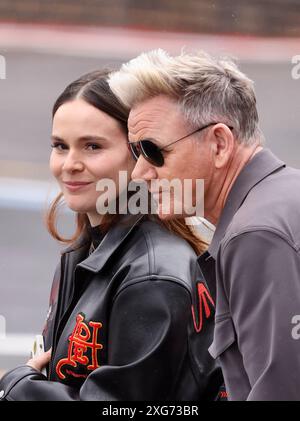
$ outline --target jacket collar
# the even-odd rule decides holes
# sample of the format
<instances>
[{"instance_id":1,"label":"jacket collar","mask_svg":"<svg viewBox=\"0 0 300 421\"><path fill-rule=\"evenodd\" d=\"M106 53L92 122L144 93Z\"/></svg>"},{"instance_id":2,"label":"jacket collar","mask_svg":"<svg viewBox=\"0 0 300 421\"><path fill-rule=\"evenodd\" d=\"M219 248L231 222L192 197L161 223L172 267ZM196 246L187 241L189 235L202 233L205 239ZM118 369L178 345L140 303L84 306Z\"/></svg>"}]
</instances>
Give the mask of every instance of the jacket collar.
<instances>
[{"instance_id":1,"label":"jacket collar","mask_svg":"<svg viewBox=\"0 0 300 421\"><path fill-rule=\"evenodd\" d=\"M121 244L135 227L145 216L140 214L138 215L126 215L122 216L120 221L111 228L104 237L99 245L92 254L82 261L76 266L79 266L95 273L99 272L103 267L109 258ZM86 235L84 232L74 244L63 251L65 253L80 254L90 242Z\"/></svg>"},{"instance_id":2,"label":"jacket collar","mask_svg":"<svg viewBox=\"0 0 300 421\"><path fill-rule=\"evenodd\" d=\"M74 252L78 250L82 250L83 247L87 246L90 242L90 240L87 235L86 232L84 232L78 237L79 238L75 241L69 246L61 250L61 255L62 255Z\"/></svg>"},{"instance_id":3,"label":"jacket collar","mask_svg":"<svg viewBox=\"0 0 300 421\"><path fill-rule=\"evenodd\" d=\"M265 178L277 170L286 166L281 160L279 160L269 149L264 149L257 153L243 169L237 178L228 196L211 243L208 249L209 255L216 259L220 244L233 217L246 198L251 189Z\"/></svg>"}]
</instances>

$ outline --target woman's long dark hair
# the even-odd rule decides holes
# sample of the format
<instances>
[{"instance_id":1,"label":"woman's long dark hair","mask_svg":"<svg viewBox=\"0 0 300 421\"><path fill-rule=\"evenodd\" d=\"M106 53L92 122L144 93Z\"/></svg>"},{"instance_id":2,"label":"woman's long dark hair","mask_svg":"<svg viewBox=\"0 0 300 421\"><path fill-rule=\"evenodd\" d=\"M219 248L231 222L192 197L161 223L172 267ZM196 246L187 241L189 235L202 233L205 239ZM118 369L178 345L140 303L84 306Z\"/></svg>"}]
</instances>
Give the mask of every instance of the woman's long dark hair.
<instances>
[{"instance_id":1,"label":"woman's long dark hair","mask_svg":"<svg viewBox=\"0 0 300 421\"><path fill-rule=\"evenodd\" d=\"M127 136L127 123L129 111L117 99L110 89L107 80L109 70L103 70L101 71L95 71L84 75L67 86L55 102L52 112L52 118L60 106L68 102L79 98L118 121ZM77 213L76 218L76 230L73 236L68 239L62 237L57 230L57 220L59 208L62 204L63 194L62 191L53 201L46 215L46 223L49 233L57 240L65 244L70 244L76 241L81 234L88 231L89 221L87 215L82 213ZM166 222L160 221L166 228L185 239L194 249L199 254L203 252L207 247L207 243L194 233L190 227L186 225L184 218L171 220ZM107 231L112 225L118 221L119 215L106 215L101 226L102 231Z\"/></svg>"}]
</instances>

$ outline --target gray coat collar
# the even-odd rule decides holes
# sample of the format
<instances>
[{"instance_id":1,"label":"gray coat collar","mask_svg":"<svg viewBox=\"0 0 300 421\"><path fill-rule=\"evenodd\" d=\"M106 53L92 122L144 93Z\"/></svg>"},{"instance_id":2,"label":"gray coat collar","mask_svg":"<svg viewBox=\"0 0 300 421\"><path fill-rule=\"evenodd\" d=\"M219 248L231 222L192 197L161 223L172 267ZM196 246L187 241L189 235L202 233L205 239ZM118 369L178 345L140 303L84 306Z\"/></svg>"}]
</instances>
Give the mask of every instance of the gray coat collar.
<instances>
[{"instance_id":1,"label":"gray coat collar","mask_svg":"<svg viewBox=\"0 0 300 421\"><path fill-rule=\"evenodd\" d=\"M280 160L268 149L264 149L256 154L244 168L238 176L229 194L227 199L211 243L208 249L208 253L215 259L216 259L220 244L233 217L246 198L251 189L265 178L277 170L285 166L285 164Z\"/></svg>"}]
</instances>

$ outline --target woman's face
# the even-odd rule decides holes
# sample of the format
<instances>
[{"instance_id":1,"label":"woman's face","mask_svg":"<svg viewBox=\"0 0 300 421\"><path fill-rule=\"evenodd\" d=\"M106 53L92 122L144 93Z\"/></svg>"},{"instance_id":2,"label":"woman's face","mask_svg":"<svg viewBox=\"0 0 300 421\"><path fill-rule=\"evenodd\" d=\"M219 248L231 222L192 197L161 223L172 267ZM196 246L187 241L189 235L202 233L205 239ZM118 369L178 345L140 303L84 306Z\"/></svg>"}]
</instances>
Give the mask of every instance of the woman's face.
<instances>
[{"instance_id":1,"label":"woman's face","mask_svg":"<svg viewBox=\"0 0 300 421\"><path fill-rule=\"evenodd\" d=\"M129 180L135 164L128 150L127 143L127 137L117 121L113 118L81 99L76 99L61 105L56 112L53 119L52 138L52 144L53 148L50 159L50 170L57 180L63 193L66 204L74 211L87 214L92 225L96 225L101 222L102 216L98 214L96 207L96 201L102 193L96 190L96 185L99 180L106 178L113 180L118 189L119 171L127 171ZM85 183L80 185L75 183Z\"/></svg>"}]
</instances>

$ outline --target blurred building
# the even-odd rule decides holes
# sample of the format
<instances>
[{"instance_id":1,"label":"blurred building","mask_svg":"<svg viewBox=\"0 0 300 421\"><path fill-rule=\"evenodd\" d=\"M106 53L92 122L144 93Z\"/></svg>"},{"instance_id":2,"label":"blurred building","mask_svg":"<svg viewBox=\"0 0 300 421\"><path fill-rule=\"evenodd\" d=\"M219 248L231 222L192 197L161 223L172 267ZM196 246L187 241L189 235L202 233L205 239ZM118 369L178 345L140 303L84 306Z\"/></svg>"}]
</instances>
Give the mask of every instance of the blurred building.
<instances>
[{"instance_id":1,"label":"blurred building","mask_svg":"<svg viewBox=\"0 0 300 421\"><path fill-rule=\"evenodd\" d=\"M45 0L0 0L0 21L10 21L48 23L61 23L91 25L131 27L173 31L241 34L275 36L300 36L300 0L294 0L159 0L55 0L51 1Z\"/></svg>"}]
</instances>

